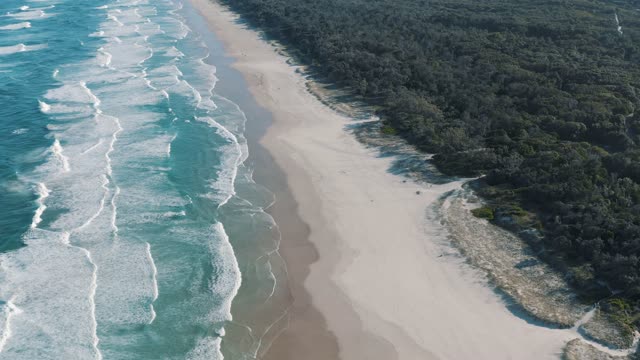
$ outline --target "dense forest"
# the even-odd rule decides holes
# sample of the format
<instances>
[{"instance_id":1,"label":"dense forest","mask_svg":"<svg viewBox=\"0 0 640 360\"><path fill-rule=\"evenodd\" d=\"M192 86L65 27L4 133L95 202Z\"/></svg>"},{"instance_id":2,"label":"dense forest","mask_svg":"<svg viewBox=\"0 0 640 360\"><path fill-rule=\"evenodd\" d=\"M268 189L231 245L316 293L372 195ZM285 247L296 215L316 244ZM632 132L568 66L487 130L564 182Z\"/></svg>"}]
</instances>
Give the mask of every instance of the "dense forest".
<instances>
[{"instance_id":1,"label":"dense forest","mask_svg":"<svg viewBox=\"0 0 640 360\"><path fill-rule=\"evenodd\" d=\"M640 107L640 1L551 0L223 0L252 24L285 44L305 62L332 81L377 107L385 124L382 130L399 134L423 150L437 155L433 159L444 173L468 176L485 175L480 191L492 206L476 213L497 221L506 218L540 230L541 238L528 239L550 263L565 270L584 293L596 292L592 297L614 295L637 307L640 303Z\"/></svg>"}]
</instances>

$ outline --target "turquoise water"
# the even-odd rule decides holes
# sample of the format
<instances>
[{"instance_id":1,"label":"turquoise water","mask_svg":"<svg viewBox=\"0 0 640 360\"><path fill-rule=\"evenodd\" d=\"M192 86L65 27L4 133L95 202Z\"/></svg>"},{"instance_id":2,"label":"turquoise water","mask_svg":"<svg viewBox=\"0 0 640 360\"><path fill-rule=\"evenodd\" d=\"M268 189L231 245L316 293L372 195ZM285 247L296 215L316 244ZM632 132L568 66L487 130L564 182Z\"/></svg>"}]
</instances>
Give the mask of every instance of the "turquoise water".
<instances>
[{"instance_id":1,"label":"turquoise water","mask_svg":"<svg viewBox=\"0 0 640 360\"><path fill-rule=\"evenodd\" d=\"M220 346L226 327L236 330L224 339L227 358L253 359L275 315L266 315L278 307L271 302L277 287L273 267L279 236L273 220L263 211L273 200L271 193L253 183L244 133L246 118L239 106L215 92L217 78L209 41L190 27L188 10L180 1L164 0L83 1L69 0L2 0L0 10L0 82L0 248L0 359L222 359ZM261 320L255 323L232 321L231 305L240 288L244 313L261 313Z\"/></svg>"}]
</instances>

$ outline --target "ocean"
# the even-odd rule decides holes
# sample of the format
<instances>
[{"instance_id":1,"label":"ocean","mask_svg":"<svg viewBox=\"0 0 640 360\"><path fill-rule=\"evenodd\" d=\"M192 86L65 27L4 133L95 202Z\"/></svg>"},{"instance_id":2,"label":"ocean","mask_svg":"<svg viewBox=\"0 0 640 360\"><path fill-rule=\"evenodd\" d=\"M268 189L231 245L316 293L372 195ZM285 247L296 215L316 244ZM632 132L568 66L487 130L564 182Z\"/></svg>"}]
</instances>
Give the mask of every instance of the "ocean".
<instances>
[{"instance_id":1,"label":"ocean","mask_svg":"<svg viewBox=\"0 0 640 360\"><path fill-rule=\"evenodd\" d=\"M216 92L222 48L199 21L193 9L179 0L3 0L0 5L0 254L0 359L254 359L286 312L275 299L282 290L277 281L279 231L265 210L275 201L272 193L254 182L245 135L246 115L236 103ZM225 85L229 88L245 86L240 82Z\"/></svg>"}]
</instances>

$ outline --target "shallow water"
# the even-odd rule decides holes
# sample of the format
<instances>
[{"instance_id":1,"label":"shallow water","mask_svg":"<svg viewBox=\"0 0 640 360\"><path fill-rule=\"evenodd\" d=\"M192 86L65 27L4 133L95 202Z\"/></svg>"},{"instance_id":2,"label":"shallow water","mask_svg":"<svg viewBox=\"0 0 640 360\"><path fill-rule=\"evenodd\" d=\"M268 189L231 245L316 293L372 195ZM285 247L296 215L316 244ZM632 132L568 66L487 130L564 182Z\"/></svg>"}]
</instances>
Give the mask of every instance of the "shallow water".
<instances>
[{"instance_id":1,"label":"shallow water","mask_svg":"<svg viewBox=\"0 0 640 360\"><path fill-rule=\"evenodd\" d=\"M0 6L0 108L0 236L0 359L95 359L222 358L220 347L225 325L233 327L234 336L227 337L225 351L233 358L251 358L260 348L261 335L273 319L265 314L259 324L231 322L231 304L244 280L241 302L249 313L254 303L268 309L276 287L273 263L279 235L273 220L263 211L273 200L272 194L252 181L252 168L244 163L249 153L244 135L246 117L238 105L216 93L216 69L209 44L203 40L204 33L190 28L194 15L178 0L108 0L85 2L69 0L4 0Z\"/></svg>"}]
</instances>

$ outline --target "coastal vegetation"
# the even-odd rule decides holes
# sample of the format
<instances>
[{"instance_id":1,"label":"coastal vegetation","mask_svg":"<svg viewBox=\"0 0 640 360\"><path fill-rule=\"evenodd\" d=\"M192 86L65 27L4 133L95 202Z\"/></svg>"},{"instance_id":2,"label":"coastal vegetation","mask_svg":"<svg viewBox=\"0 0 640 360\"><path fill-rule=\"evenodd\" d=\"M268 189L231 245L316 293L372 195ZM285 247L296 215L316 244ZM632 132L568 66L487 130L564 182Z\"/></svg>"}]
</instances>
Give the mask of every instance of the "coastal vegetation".
<instances>
[{"instance_id":1,"label":"coastal vegetation","mask_svg":"<svg viewBox=\"0 0 640 360\"><path fill-rule=\"evenodd\" d=\"M533 230L536 235L525 238L543 260L564 272L586 301L607 300L601 308L626 327L638 326L640 307L640 111L635 111L640 105L640 22L636 1L562 0L315 0L222 0L252 24L284 44L322 76L348 90L376 108L384 122L382 132L398 134L422 150L435 154L433 161L446 175L482 176L477 188L489 205L473 213L512 230Z\"/></svg>"},{"instance_id":2,"label":"coastal vegetation","mask_svg":"<svg viewBox=\"0 0 640 360\"><path fill-rule=\"evenodd\" d=\"M494 218L494 210L489 207L480 207L482 208L473 209L472 211L473 215L477 217L482 218L489 220L493 220Z\"/></svg>"}]
</instances>

